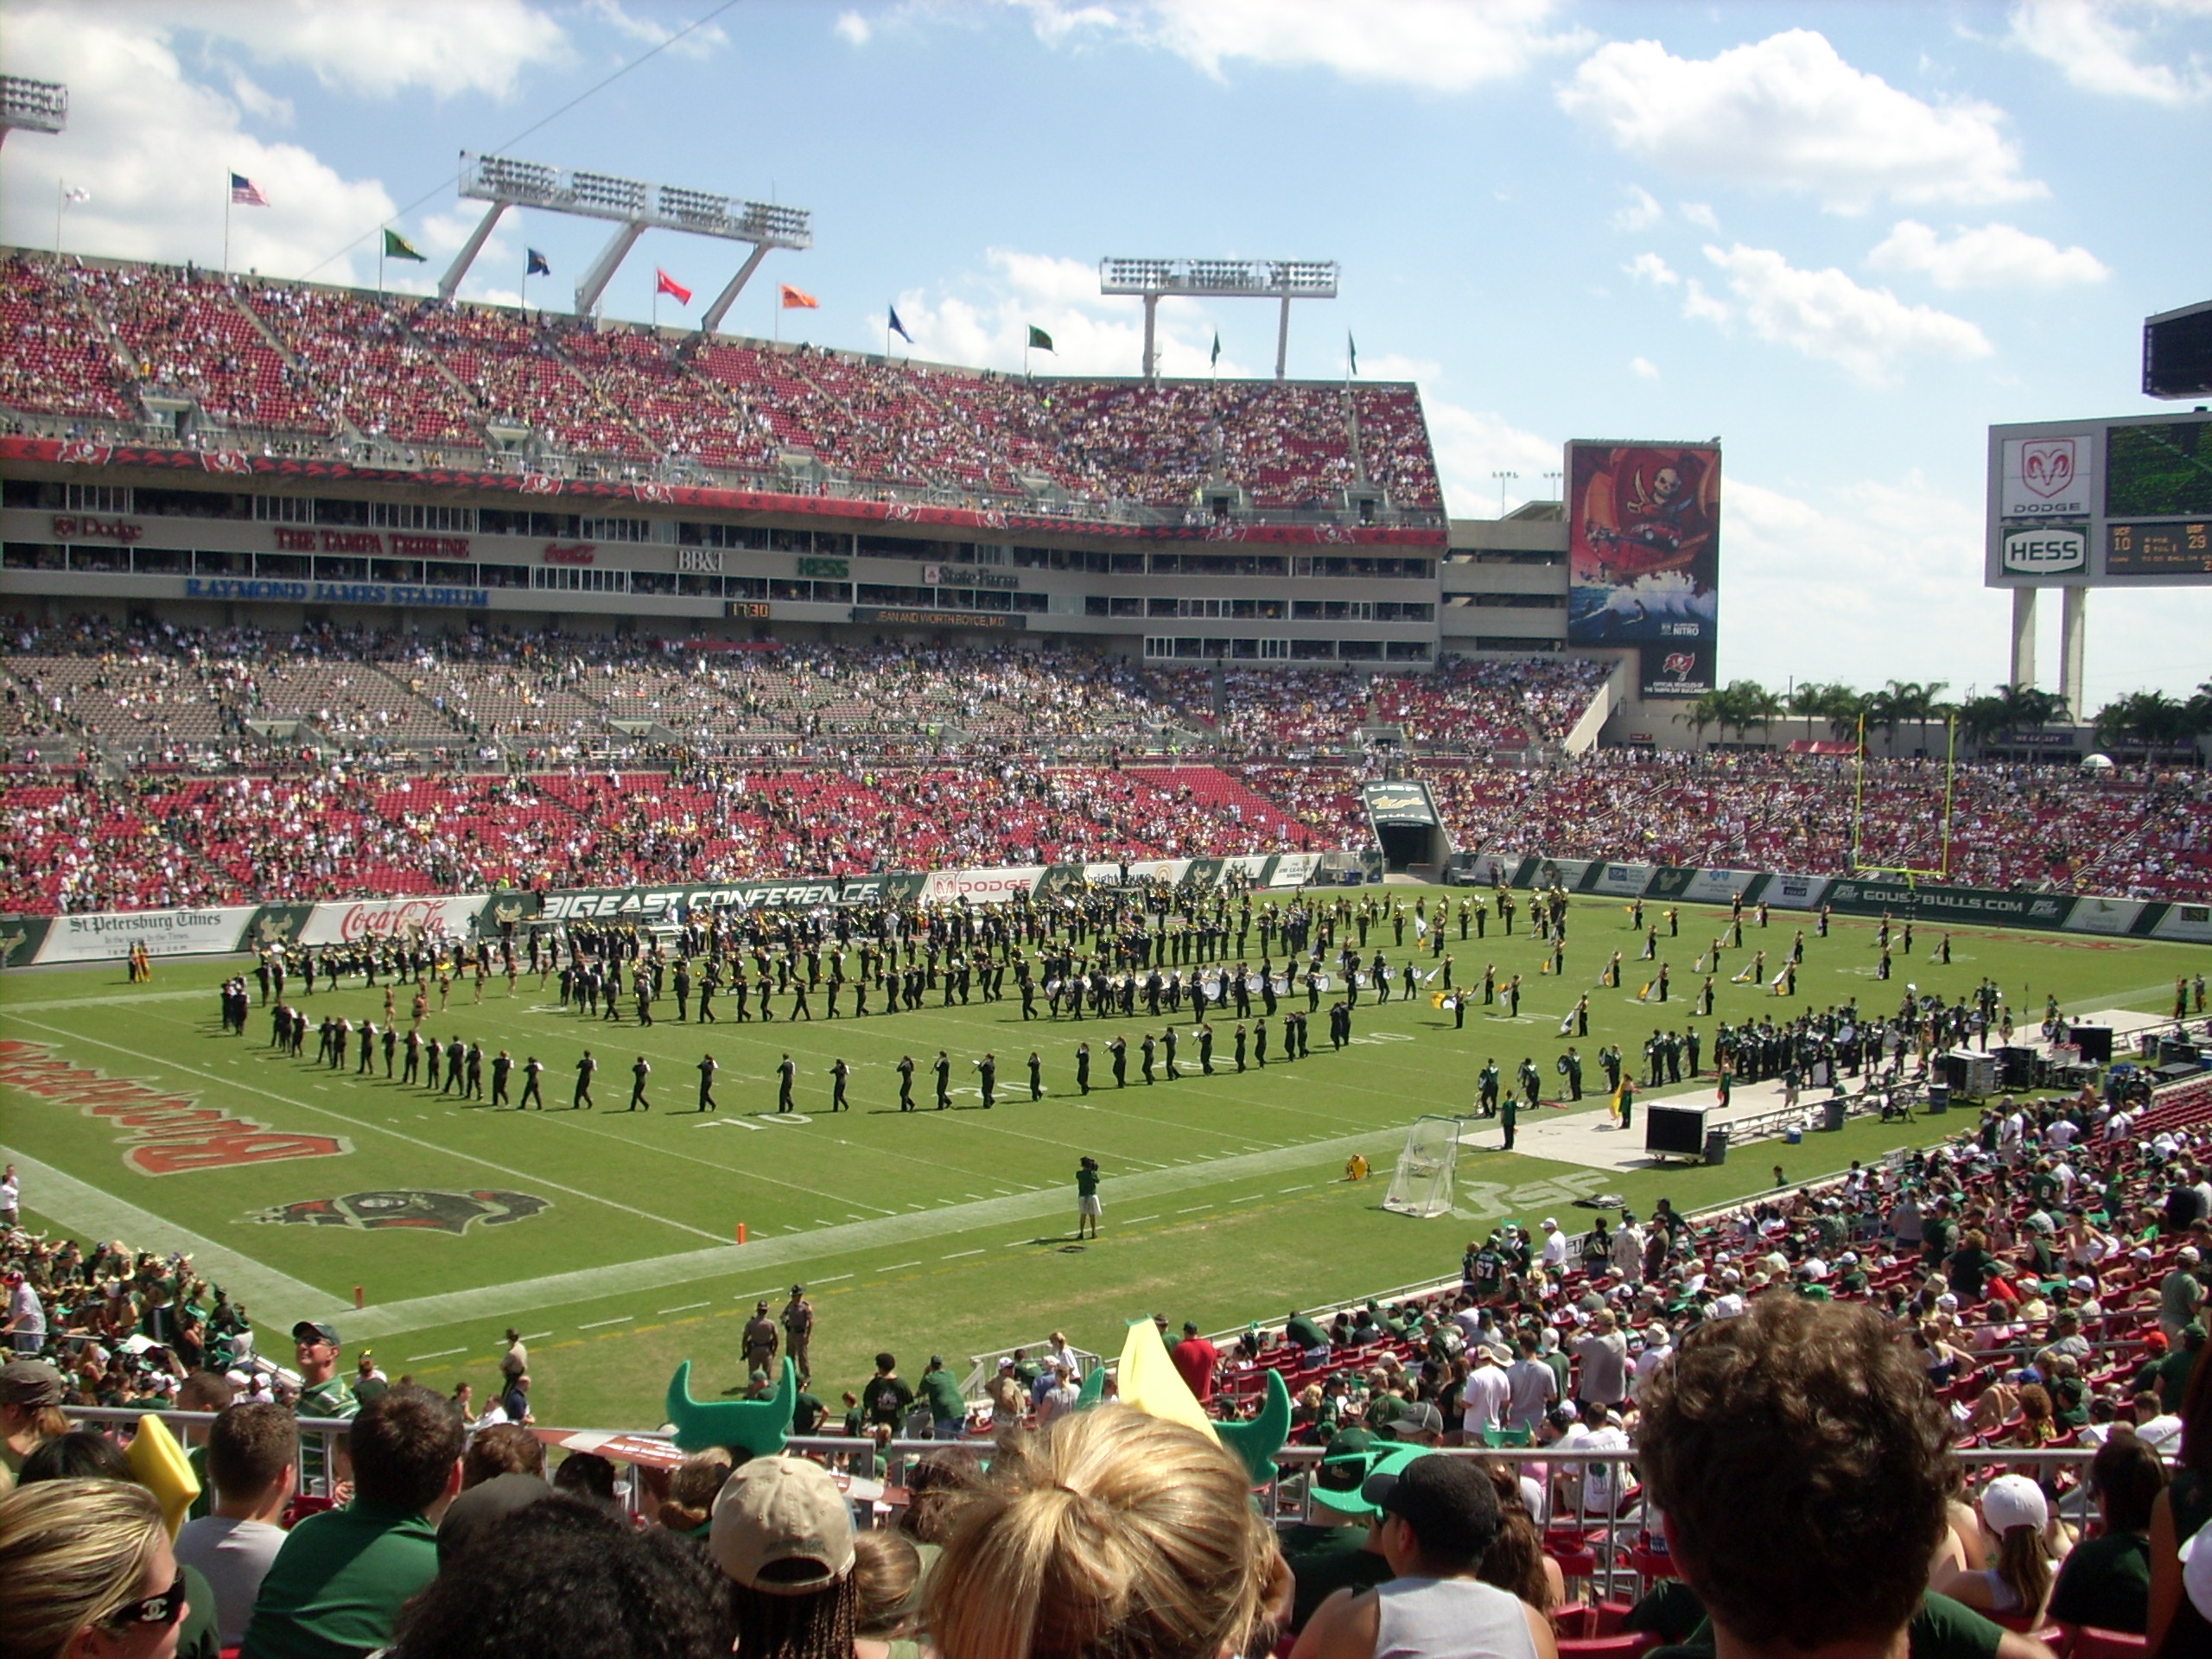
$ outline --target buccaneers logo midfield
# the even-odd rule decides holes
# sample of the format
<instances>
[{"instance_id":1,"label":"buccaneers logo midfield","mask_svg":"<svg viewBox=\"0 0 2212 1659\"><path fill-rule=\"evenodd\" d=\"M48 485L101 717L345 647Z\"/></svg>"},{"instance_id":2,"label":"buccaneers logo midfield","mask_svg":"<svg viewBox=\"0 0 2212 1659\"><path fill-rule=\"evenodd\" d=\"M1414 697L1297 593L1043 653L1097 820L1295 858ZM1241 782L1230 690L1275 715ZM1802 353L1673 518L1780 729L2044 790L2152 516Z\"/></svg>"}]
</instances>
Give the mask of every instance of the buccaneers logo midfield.
<instances>
[{"instance_id":1,"label":"buccaneers logo midfield","mask_svg":"<svg viewBox=\"0 0 2212 1659\"><path fill-rule=\"evenodd\" d=\"M432 1230L459 1236L480 1221L491 1227L521 1220L550 1207L547 1200L531 1195L501 1190L479 1189L463 1192L413 1190L372 1191L321 1199L301 1201L258 1211L250 1218L261 1222L350 1228L364 1230Z\"/></svg>"}]
</instances>

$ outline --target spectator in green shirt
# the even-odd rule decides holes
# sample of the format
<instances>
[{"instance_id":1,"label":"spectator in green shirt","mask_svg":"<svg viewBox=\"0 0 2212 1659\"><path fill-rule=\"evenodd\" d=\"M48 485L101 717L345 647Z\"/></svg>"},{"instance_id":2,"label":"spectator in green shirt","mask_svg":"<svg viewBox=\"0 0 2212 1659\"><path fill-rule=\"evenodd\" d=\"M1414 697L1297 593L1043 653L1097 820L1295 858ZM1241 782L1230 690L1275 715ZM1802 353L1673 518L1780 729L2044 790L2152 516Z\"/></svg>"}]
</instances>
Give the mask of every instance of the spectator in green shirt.
<instances>
[{"instance_id":1,"label":"spectator in green shirt","mask_svg":"<svg viewBox=\"0 0 2212 1659\"><path fill-rule=\"evenodd\" d=\"M2119 1433L2101 1448L2092 1464L2089 1479L2104 1525L2099 1536L2078 1543L2065 1559L2049 1605L2050 1618L2074 1628L2088 1626L2139 1635L2146 1630L2150 1582L2150 1528L2153 1504L2166 1482L2164 1466L2157 1453L2131 1434Z\"/></svg>"},{"instance_id":2,"label":"spectator in green shirt","mask_svg":"<svg viewBox=\"0 0 2212 1659\"><path fill-rule=\"evenodd\" d=\"M962 1390L946 1369L942 1357L932 1355L920 1380L919 1394L929 1407L931 1415L935 1440L955 1440L962 1438L966 1427L967 1407Z\"/></svg>"},{"instance_id":3,"label":"spectator in green shirt","mask_svg":"<svg viewBox=\"0 0 2212 1659\"><path fill-rule=\"evenodd\" d=\"M308 1516L292 1529L264 1580L242 1649L246 1659L357 1659L391 1643L401 1608L437 1576L436 1523L461 1484L465 1430L451 1404L433 1391L404 1384L393 1387L354 1417L347 1437L356 1492L349 1505Z\"/></svg>"}]
</instances>

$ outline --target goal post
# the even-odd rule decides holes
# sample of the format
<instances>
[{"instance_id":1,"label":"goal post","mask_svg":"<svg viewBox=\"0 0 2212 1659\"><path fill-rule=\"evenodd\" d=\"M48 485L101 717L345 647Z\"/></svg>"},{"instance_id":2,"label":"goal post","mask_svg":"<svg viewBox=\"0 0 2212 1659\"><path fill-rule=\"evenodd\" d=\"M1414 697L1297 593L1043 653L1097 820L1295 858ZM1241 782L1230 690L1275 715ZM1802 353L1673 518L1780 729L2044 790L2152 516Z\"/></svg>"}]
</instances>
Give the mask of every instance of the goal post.
<instances>
[{"instance_id":1,"label":"goal post","mask_svg":"<svg viewBox=\"0 0 2212 1659\"><path fill-rule=\"evenodd\" d=\"M1453 1206L1456 1160L1465 1120L1456 1116L1425 1115L1413 1122L1395 1170L1382 1206L1387 1210L1419 1217L1432 1217L1448 1213Z\"/></svg>"}]
</instances>

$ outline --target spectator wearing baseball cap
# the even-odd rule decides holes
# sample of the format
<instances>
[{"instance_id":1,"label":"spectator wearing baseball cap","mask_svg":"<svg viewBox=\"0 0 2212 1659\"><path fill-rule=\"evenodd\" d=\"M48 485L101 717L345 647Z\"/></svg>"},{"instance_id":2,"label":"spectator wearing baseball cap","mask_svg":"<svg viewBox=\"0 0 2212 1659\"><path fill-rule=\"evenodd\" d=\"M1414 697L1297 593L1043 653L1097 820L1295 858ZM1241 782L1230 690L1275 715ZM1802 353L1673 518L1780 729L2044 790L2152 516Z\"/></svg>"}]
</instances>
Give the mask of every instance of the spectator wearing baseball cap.
<instances>
[{"instance_id":1,"label":"spectator wearing baseball cap","mask_svg":"<svg viewBox=\"0 0 2212 1659\"><path fill-rule=\"evenodd\" d=\"M1986 1568L1951 1571L1930 1587L1979 1611L2024 1618L2032 1629L2039 1624L2053 1584L2052 1556L2046 1536L2050 1522L2049 1505L2040 1487L2026 1476L2008 1473L1993 1479L1979 1496L1979 1507L1986 1530L1999 1541L1996 1565Z\"/></svg>"},{"instance_id":2,"label":"spectator wearing baseball cap","mask_svg":"<svg viewBox=\"0 0 2212 1659\"><path fill-rule=\"evenodd\" d=\"M61 1410L65 1387L60 1372L51 1364L35 1359L15 1359L0 1367L0 1497L13 1488L26 1457L41 1440L68 1431L69 1422Z\"/></svg>"},{"instance_id":3,"label":"spectator wearing baseball cap","mask_svg":"<svg viewBox=\"0 0 2212 1659\"><path fill-rule=\"evenodd\" d=\"M360 1403L337 1371L341 1343L336 1327L326 1322L302 1319L291 1331L296 1348L296 1364L302 1380L296 1409L302 1417L350 1421L359 1413Z\"/></svg>"},{"instance_id":4,"label":"spectator wearing baseball cap","mask_svg":"<svg viewBox=\"0 0 2212 1659\"><path fill-rule=\"evenodd\" d=\"M709 1536L711 1558L733 1584L731 1600L739 1649L753 1659L813 1659L816 1655L849 1653L856 1626L857 1594L852 1570L855 1556L851 1510L846 1497L825 1468L802 1459L781 1455L752 1459L732 1472L715 1500Z\"/></svg>"},{"instance_id":5,"label":"spectator wearing baseball cap","mask_svg":"<svg viewBox=\"0 0 2212 1659\"><path fill-rule=\"evenodd\" d=\"M1548 1624L1537 1610L1477 1576L1503 1521L1489 1473L1471 1459L1427 1455L1414 1457L1396 1471L1377 1471L1363 1482L1362 1495L1380 1514L1376 1538L1394 1577L1370 1590L1338 1592L1323 1604L1299 1638L1292 1659L1370 1659L1384 1653L1417 1659L1421 1656L1498 1656L1503 1659L1555 1655L1556 1646Z\"/></svg>"},{"instance_id":6,"label":"spectator wearing baseball cap","mask_svg":"<svg viewBox=\"0 0 2212 1659\"><path fill-rule=\"evenodd\" d=\"M1281 1535L1279 1542L1296 1583L1289 1632L1300 1632L1323 1602L1338 1589L1364 1590L1388 1580L1393 1573L1379 1546L1379 1512L1361 1491L1368 1477L1380 1468L1398 1468L1426 1449L1385 1441L1363 1427L1342 1427L1328 1442L1308 1485L1310 1521Z\"/></svg>"}]
</instances>

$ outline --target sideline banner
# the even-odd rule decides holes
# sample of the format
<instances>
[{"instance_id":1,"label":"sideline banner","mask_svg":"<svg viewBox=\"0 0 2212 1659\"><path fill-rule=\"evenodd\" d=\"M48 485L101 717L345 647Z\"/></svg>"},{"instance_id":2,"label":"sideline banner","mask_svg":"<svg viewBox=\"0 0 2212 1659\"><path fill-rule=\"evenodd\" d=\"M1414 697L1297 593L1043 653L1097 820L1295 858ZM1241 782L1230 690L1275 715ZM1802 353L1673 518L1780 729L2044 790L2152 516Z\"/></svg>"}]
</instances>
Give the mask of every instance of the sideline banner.
<instances>
[{"instance_id":1,"label":"sideline banner","mask_svg":"<svg viewBox=\"0 0 2212 1659\"><path fill-rule=\"evenodd\" d=\"M2175 903L2169 906L2151 929L2151 937L2163 939L2212 944L2212 906Z\"/></svg>"},{"instance_id":2,"label":"sideline banner","mask_svg":"<svg viewBox=\"0 0 2212 1659\"><path fill-rule=\"evenodd\" d=\"M296 937L302 945L328 945L390 938L405 938L419 934L431 938L467 937L486 902L486 894L318 902Z\"/></svg>"},{"instance_id":3,"label":"sideline banner","mask_svg":"<svg viewBox=\"0 0 2212 1659\"><path fill-rule=\"evenodd\" d=\"M1593 863L1585 874L1580 890L1594 894L1627 899L1640 897L1645 893L1655 874L1653 867L1643 864L1606 861L1602 863Z\"/></svg>"},{"instance_id":4,"label":"sideline banner","mask_svg":"<svg viewBox=\"0 0 2212 1659\"><path fill-rule=\"evenodd\" d=\"M40 963L120 960L129 956L134 946L142 946L153 957L227 954L240 949L259 906L226 906L214 908L65 915L51 918L33 960Z\"/></svg>"},{"instance_id":5,"label":"sideline banner","mask_svg":"<svg viewBox=\"0 0 2212 1659\"><path fill-rule=\"evenodd\" d=\"M1831 881L1824 901L1840 913L1878 916L1885 912L1919 921L1997 924L2052 930L2063 928L2076 901L2074 895L1909 885L1898 882L1839 879Z\"/></svg>"},{"instance_id":6,"label":"sideline banner","mask_svg":"<svg viewBox=\"0 0 2212 1659\"><path fill-rule=\"evenodd\" d=\"M540 903L527 918L545 921L600 919L674 923L680 914L724 908L810 909L823 906L899 903L919 897L929 878L917 873L847 878L843 880L794 880L705 885L564 890L537 895Z\"/></svg>"},{"instance_id":7,"label":"sideline banner","mask_svg":"<svg viewBox=\"0 0 2212 1659\"><path fill-rule=\"evenodd\" d=\"M16 968L29 965L36 960L38 951L44 941L53 918L40 917L10 917L0 919L0 968Z\"/></svg>"},{"instance_id":8,"label":"sideline banner","mask_svg":"<svg viewBox=\"0 0 2212 1659\"><path fill-rule=\"evenodd\" d=\"M2125 934L2132 931L2146 905L2141 900L2082 897L2076 899L2064 925L2067 931L2108 934Z\"/></svg>"},{"instance_id":9,"label":"sideline banner","mask_svg":"<svg viewBox=\"0 0 2212 1659\"><path fill-rule=\"evenodd\" d=\"M1700 904L1727 904L1747 890L1758 877L1755 872L1719 868L1662 868L1654 870L1644 896L1654 899ZM1783 901L1770 898L1769 902L1779 905Z\"/></svg>"}]
</instances>

